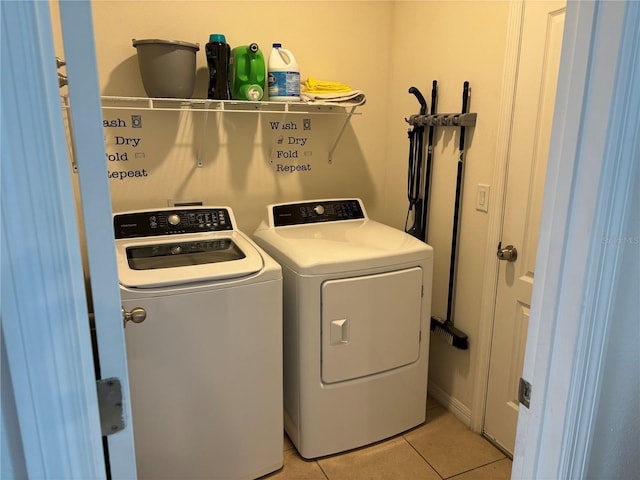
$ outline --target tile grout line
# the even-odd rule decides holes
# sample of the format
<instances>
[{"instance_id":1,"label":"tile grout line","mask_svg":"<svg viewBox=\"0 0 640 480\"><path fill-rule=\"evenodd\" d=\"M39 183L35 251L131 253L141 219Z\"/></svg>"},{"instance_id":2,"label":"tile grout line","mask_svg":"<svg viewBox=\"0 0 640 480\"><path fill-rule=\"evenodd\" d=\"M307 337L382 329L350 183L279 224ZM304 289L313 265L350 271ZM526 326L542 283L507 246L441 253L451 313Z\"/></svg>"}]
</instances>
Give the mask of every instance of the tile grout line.
<instances>
[{"instance_id":1,"label":"tile grout line","mask_svg":"<svg viewBox=\"0 0 640 480\"><path fill-rule=\"evenodd\" d=\"M315 461L314 461L318 467L319 467L324 476L326 480L330 480L329 474L325 472L325 471L321 465L316 459Z\"/></svg>"},{"instance_id":2,"label":"tile grout line","mask_svg":"<svg viewBox=\"0 0 640 480\"><path fill-rule=\"evenodd\" d=\"M508 457L504 457L487 463L467 470L456 474L449 477L443 478L443 480L449 480L454 479L457 477L473 471L478 469L483 468L492 464L502 461L506 459L508 460Z\"/></svg>"},{"instance_id":3,"label":"tile grout line","mask_svg":"<svg viewBox=\"0 0 640 480\"><path fill-rule=\"evenodd\" d=\"M433 465L416 449L410 441L406 439L403 434L402 438L419 456L438 476L441 480L445 479Z\"/></svg>"}]
</instances>

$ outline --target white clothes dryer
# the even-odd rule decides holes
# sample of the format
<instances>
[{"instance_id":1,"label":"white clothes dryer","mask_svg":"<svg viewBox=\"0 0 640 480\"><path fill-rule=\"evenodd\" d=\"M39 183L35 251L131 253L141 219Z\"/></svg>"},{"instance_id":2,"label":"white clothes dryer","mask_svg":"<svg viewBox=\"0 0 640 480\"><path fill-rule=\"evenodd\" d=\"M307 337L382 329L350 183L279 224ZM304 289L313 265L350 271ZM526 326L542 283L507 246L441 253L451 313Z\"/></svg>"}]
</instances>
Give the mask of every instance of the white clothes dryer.
<instances>
[{"instance_id":1,"label":"white clothes dryer","mask_svg":"<svg viewBox=\"0 0 640 480\"><path fill-rule=\"evenodd\" d=\"M285 429L303 458L314 458L348 450L392 436L424 422L426 413L430 310L433 252L431 247L403 232L369 219L360 199L333 199L267 206L267 217L254 233L254 240L283 267L284 391Z\"/></svg>"},{"instance_id":2,"label":"white clothes dryer","mask_svg":"<svg viewBox=\"0 0 640 480\"><path fill-rule=\"evenodd\" d=\"M127 212L114 215L117 260L123 308L137 324L126 322L125 332L138 477L142 479L253 479L281 468L283 464L282 365L282 276L280 266L244 234L236 229L232 210L226 207L192 207L169 210Z\"/></svg>"}]
</instances>

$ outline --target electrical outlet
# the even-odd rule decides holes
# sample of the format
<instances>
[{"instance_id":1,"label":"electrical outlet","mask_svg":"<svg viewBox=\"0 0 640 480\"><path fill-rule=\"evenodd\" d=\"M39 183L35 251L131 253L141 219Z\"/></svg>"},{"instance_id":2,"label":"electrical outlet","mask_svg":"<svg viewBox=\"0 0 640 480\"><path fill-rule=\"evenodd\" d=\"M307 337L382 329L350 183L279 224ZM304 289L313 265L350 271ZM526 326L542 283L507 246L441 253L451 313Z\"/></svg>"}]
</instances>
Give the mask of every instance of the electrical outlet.
<instances>
[{"instance_id":1,"label":"electrical outlet","mask_svg":"<svg viewBox=\"0 0 640 480\"><path fill-rule=\"evenodd\" d=\"M477 190L476 201L476 210L486 212L488 212L489 195L490 187L489 185L482 184L478 184Z\"/></svg>"}]
</instances>

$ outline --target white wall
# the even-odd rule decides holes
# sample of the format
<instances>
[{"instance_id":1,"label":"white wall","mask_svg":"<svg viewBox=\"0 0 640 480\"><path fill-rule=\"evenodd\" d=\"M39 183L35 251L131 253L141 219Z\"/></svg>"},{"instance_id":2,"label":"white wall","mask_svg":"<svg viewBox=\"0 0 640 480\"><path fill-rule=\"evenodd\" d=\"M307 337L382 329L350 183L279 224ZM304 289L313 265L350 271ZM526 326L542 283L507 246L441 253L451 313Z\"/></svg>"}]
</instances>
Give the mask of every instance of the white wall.
<instances>
[{"instance_id":1,"label":"white wall","mask_svg":"<svg viewBox=\"0 0 640 480\"><path fill-rule=\"evenodd\" d=\"M444 1L293 1L281 2L217 1L213 2L93 1L98 68L103 95L145 96L131 39L160 38L199 43L197 81L194 97L205 98L207 81L204 47L210 33L223 33L232 47L256 41L267 56L274 41L294 52L304 77L341 81L366 92L367 102L352 119L336 151L333 164L327 165L326 152L343 118L311 117L316 126L311 173L278 174L267 158L273 141L266 125L270 117L239 114L209 115L203 168L195 167L196 144L202 137L202 122L196 117L171 113L144 113L145 128L153 126L155 137L145 129L145 161L152 176L143 180L111 181L113 210L165 207L168 199L202 199L210 204L231 205L242 229L252 233L262 217L267 203L324 197L360 196L373 218L403 229L407 205L406 191L408 146L406 118L420 110L414 96L407 93L409 86L417 86L429 101L432 79L439 82L438 112L455 112L461 109L462 85L466 79L471 83L470 111L479 113L476 127L467 129L467 148L455 323L469 335L472 350L477 337L488 214L474 210L476 184L491 183L509 2L493 1L472 2L452 0ZM445 317L449 255L459 129L442 127L436 134L429 243L435 247L433 313ZM464 412L470 412L474 376L469 352L456 351L436 338L432 342L430 380ZM107 149L112 148L114 130L105 130ZM497 199L490 199L490 209L498 205Z\"/></svg>"},{"instance_id":2,"label":"white wall","mask_svg":"<svg viewBox=\"0 0 640 480\"><path fill-rule=\"evenodd\" d=\"M438 80L438 113L459 112L461 108L463 82L468 79L471 88L470 111L478 113L477 126L467 129L466 152L454 316L455 325L469 336L470 350L461 351L448 346L439 338L433 338L431 344L429 380L450 397L457 410L463 414L470 413L473 385L472 349L476 347L481 299L485 244L488 228L488 214L475 210L476 184L491 184L496 146L497 128L506 41L508 2L474 2L444 1L440 2L395 2L392 83L394 93L389 116L393 119L388 137L389 154L386 166L387 190L386 221L402 228L406 212L406 159L408 154L407 125L401 119L419 111L418 102L406 92L410 86L417 86L429 102L432 80ZM435 137L428 241L434 248L433 314L446 317L452 221L459 140L459 128L438 128ZM499 208L500 199L490 198L489 208Z\"/></svg>"},{"instance_id":3,"label":"white wall","mask_svg":"<svg viewBox=\"0 0 640 480\"><path fill-rule=\"evenodd\" d=\"M390 37L392 2L312 2L169 2L135 1L111 2L95 1L93 5L98 66L103 95L145 96L132 39L158 38L199 43L201 48L197 55L197 82L193 98L206 98L207 76L204 48L210 33L223 33L231 47L257 42L267 57L273 42L280 42L294 53L304 79L309 76L325 80L338 80L367 93L367 102L352 119L337 148L332 166L327 163L327 153L345 117L313 116L312 156L301 160L312 165L312 172L288 173L276 172L268 157L274 141L267 122L283 120L280 115L208 114L205 134L202 114L144 113L146 147L144 160L129 159L127 168L145 168L149 174L145 179L111 180L114 211L165 206L168 199L201 199L211 204L232 206L242 230L252 233L264 214L266 204L308 198L338 196L362 196L373 216L379 216L386 146L387 68L390 49L385 39ZM116 150L113 144L117 130L106 129L107 149ZM195 159L200 145L204 147L203 168L195 168ZM117 118L119 112L107 111L104 118ZM301 122L302 117L291 115L284 120ZM110 171L124 166L110 162Z\"/></svg>"}]
</instances>

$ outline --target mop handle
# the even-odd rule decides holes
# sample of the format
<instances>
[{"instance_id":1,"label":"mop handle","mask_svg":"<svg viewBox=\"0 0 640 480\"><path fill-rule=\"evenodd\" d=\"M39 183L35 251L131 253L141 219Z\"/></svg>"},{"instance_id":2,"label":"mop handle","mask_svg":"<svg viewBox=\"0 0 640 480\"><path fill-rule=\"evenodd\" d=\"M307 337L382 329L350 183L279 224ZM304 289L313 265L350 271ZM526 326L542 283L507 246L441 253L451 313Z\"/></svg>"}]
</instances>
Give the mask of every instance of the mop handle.
<instances>
[{"instance_id":1,"label":"mop handle","mask_svg":"<svg viewBox=\"0 0 640 480\"><path fill-rule=\"evenodd\" d=\"M462 110L462 114L468 113L469 88L469 82L465 80L463 87ZM461 125L460 130L460 140L459 147L460 161L463 161L462 155L463 155L465 143L465 135L466 127Z\"/></svg>"},{"instance_id":2,"label":"mop handle","mask_svg":"<svg viewBox=\"0 0 640 480\"><path fill-rule=\"evenodd\" d=\"M426 243L428 235L428 209L430 196L430 192L433 151L433 142L435 127L431 124L429 127L427 147L427 155L424 187L423 192L423 201L422 220L423 230L421 239ZM437 80L433 80L431 95L431 102L430 115L436 115L437 91Z\"/></svg>"},{"instance_id":3,"label":"mop handle","mask_svg":"<svg viewBox=\"0 0 640 480\"><path fill-rule=\"evenodd\" d=\"M414 147L415 129L411 129L408 131L409 147L408 170L408 186L407 190L410 206L415 203L415 198L414 194L415 190L415 161L413 153L414 151Z\"/></svg>"}]
</instances>

